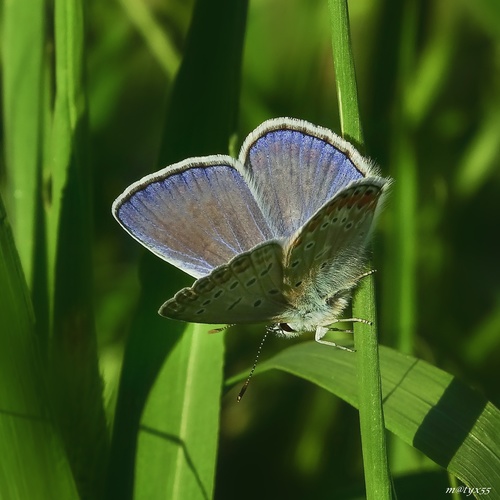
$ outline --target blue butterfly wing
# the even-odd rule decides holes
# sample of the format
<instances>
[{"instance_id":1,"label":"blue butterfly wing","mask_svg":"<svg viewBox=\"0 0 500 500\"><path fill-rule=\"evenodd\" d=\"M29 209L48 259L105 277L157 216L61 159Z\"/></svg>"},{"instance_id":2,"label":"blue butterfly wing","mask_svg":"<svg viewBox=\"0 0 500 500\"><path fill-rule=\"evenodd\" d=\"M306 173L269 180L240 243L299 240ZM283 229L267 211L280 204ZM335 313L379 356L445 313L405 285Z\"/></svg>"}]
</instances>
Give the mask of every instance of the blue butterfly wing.
<instances>
[{"instance_id":1,"label":"blue butterfly wing","mask_svg":"<svg viewBox=\"0 0 500 500\"><path fill-rule=\"evenodd\" d=\"M236 167L237 161L227 156L216 155L207 157L188 159L147 176L130 186L113 204L113 214L120 224L138 241L158 256L196 278L209 274L213 269L226 263L236 256L273 237L271 230L249 187Z\"/></svg>"},{"instance_id":2,"label":"blue butterfly wing","mask_svg":"<svg viewBox=\"0 0 500 500\"><path fill-rule=\"evenodd\" d=\"M266 121L249 135L243 144L240 154L240 161L244 166L243 173L263 210L276 238L289 237L309 220L324 203L333 198L335 194L356 180L377 175L375 167L357 152L352 145L329 130L304 121L288 118L279 118Z\"/></svg>"}]
</instances>

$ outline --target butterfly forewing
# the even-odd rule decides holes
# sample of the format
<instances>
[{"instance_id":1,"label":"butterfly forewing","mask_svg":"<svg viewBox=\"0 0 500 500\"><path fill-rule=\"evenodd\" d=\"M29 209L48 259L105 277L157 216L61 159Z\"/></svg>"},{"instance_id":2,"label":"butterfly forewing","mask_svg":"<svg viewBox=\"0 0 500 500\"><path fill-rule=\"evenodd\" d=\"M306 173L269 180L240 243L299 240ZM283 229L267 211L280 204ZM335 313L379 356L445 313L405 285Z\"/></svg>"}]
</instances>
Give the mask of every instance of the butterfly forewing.
<instances>
[{"instance_id":1,"label":"butterfly forewing","mask_svg":"<svg viewBox=\"0 0 500 500\"><path fill-rule=\"evenodd\" d=\"M137 240L157 255L197 278L208 274L216 267L226 263L232 258L271 238L271 231L246 182L235 167L235 159L220 155L210 157L194 158L178 163L146 177L130 186L113 204L113 213L120 224Z\"/></svg>"},{"instance_id":2,"label":"butterfly forewing","mask_svg":"<svg viewBox=\"0 0 500 500\"><path fill-rule=\"evenodd\" d=\"M314 281L308 285L320 282L323 275L327 275L333 293L336 288L348 288L355 283L349 283L361 274L364 261L364 250L371 228L375 212L386 181L372 178L355 182L348 188L343 190L317 212L287 243L285 253L285 283L287 287L298 288L308 277Z\"/></svg>"},{"instance_id":3,"label":"butterfly forewing","mask_svg":"<svg viewBox=\"0 0 500 500\"><path fill-rule=\"evenodd\" d=\"M232 259L228 264L218 267L207 276L197 280L192 287L183 289L161 307L160 314L169 318L198 323L254 323L272 321L288 306L282 293L283 287L283 252L281 244L275 240L261 245Z\"/></svg>"}]
</instances>

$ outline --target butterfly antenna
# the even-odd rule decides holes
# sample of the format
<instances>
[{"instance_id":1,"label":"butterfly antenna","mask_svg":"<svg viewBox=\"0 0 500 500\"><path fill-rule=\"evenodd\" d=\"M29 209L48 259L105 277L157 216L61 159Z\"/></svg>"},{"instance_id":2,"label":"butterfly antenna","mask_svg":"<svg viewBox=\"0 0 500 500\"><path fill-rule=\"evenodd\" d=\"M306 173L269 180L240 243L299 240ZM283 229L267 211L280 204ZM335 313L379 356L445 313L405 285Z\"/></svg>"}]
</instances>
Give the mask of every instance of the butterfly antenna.
<instances>
[{"instance_id":1,"label":"butterfly antenna","mask_svg":"<svg viewBox=\"0 0 500 500\"><path fill-rule=\"evenodd\" d=\"M246 380L239 393L237 397L237 402L240 402L246 391L257 365L263 346L270 331L267 327L264 336L262 339L258 348L254 363Z\"/></svg>"},{"instance_id":2,"label":"butterfly antenna","mask_svg":"<svg viewBox=\"0 0 500 500\"><path fill-rule=\"evenodd\" d=\"M233 326L235 326L235 324L228 324L223 327L212 329L208 331L209 334L213 334L221 332Z\"/></svg>"}]
</instances>

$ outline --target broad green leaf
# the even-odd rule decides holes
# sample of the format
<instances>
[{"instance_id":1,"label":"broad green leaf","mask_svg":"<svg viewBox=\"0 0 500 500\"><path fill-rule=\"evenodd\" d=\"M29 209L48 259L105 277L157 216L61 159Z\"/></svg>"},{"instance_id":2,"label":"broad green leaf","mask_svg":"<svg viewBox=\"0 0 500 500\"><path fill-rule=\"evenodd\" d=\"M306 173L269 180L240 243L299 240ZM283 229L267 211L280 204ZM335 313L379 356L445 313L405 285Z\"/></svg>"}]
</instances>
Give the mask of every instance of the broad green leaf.
<instances>
[{"instance_id":1,"label":"broad green leaf","mask_svg":"<svg viewBox=\"0 0 500 500\"><path fill-rule=\"evenodd\" d=\"M54 6L55 46L55 98L50 147L45 174L52 187L51 196L46 213L47 221L48 274L50 309L49 371L53 411L70 458L72 468L81 496L88 498L99 496L103 493L109 439L102 398L102 383L99 371L93 309L93 277L91 233L92 218L89 163L87 159L87 105L84 73L85 63L84 54L85 10L83 0L56 0Z\"/></svg>"},{"instance_id":2,"label":"broad green leaf","mask_svg":"<svg viewBox=\"0 0 500 500\"><path fill-rule=\"evenodd\" d=\"M44 399L45 391L44 376L35 337L33 332L34 320L26 283L3 204L0 197L0 288L1 292L0 309L0 406L0 450L2 457L0 461L0 499L23 500L30 498L51 500L55 498L74 499L78 497L66 454L57 432L49 421Z\"/></svg>"},{"instance_id":3,"label":"broad green leaf","mask_svg":"<svg viewBox=\"0 0 500 500\"><path fill-rule=\"evenodd\" d=\"M213 431L218 429L220 393L221 389L220 378L211 374L220 374L222 367L221 361L216 365L213 360L220 359L220 342L207 333L207 325L191 325L187 329L166 360L152 389L142 418L138 446L135 489L137 498L207 499L211 497L214 487L214 452L217 448L218 433Z\"/></svg>"},{"instance_id":4,"label":"broad green leaf","mask_svg":"<svg viewBox=\"0 0 500 500\"><path fill-rule=\"evenodd\" d=\"M463 483L471 488L489 486L494 492L500 490L500 411L483 397L449 374L421 360L380 345L380 357L385 421L387 428L404 441L418 449L435 462L460 479ZM306 342L287 349L258 366L258 373L274 368L282 370L303 378L335 394L357 408L358 396L356 362L356 354L330 349L312 342Z\"/></svg>"},{"instance_id":5,"label":"broad green leaf","mask_svg":"<svg viewBox=\"0 0 500 500\"><path fill-rule=\"evenodd\" d=\"M136 498L163 498L167 490L169 498L212 498L216 468L219 413L218 402L220 398L224 348L222 335L207 339L189 327L181 336L183 325L160 318L156 312L161 304L188 280L158 259L148 255L144 258L142 278L143 291L126 350L114 428L108 492L118 498L128 498L132 489ZM159 165L163 166L190 156L227 152L231 133L235 130L239 96L239 85L247 2L199 0L194 10L183 59L173 86L160 148ZM166 357L165 367L149 398L148 394ZM137 443L141 414L146 401L143 426ZM195 362L206 368L202 371L196 367ZM137 482L133 487L134 471ZM153 485L152 473L157 483Z\"/></svg>"},{"instance_id":6,"label":"broad green leaf","mask_svg":"<svg viewBox=\"0 0 500 500\"><path fill-rule=\"evenodd\" d=\"M7 190L4 196L28 286L33 286L33 269L36 210L36 191L38 187L41 152L41 141L43 74L45 16L45 2L41 0L6 0L3 4L2 59L3 109L5 152L5 169Z\"/></svg>"}]
</instances>

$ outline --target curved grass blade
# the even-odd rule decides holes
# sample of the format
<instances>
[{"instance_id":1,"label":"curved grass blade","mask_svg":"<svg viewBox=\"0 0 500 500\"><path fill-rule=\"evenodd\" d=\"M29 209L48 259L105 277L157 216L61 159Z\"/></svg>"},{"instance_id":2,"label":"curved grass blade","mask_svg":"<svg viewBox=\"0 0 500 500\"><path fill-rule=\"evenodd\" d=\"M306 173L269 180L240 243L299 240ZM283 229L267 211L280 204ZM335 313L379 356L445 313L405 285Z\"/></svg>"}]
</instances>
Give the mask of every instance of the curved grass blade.
<instances>
[{"instance_id":1,"label":"curved grass blade","mask_svg":"<svg viewBox=\"0 0 500 500\"><path fill-rule=\"evenodd\" d=\"M153 491L168 491L168 498L211 498L213 494L219 429L219 407L209 401L219 403L223 374L224 336L205 336L203 332L193 333L192 327L157 316L158 307L186 283L185 277L154 257L146 255L143 264L142 280L143 290L125 354L113 436L107 492L115 498L130 498L133 492L137 498L149 498ZM187 157L224 152L228 148L229 138L235 127L238 106L240 73L247 6L247 1L237 2L230 0L197 0L182 62L173 87L160 149L159 162L161 167ZM153 392L147 397L154 382ZM155 472L153 485L152 467ZM137 480L134 486L134 472Z\"/></svg>"},{"instance_id":2,"label":"curved grass blade","mask_svg":"<svg viewBox=\"0 0 500 500\"><path fill-rule=\"evenodd\" d=\"M448 373L412 356L400 353L384 346L380 346L380 359L382 379L383 402L386 427L404 441L416 448L459 479L470 488L491 487L491 492L500 490L500 410L482 396ZM358 391L356 373L356 354L333 349L327 349L313 342L307 342L286 349L271 359L260 364L255 373L271 369L280 369L305 379L331 392L355 407L358 408ZM243 373L238 379L244 379ZM232 379L228 384L237 380Z\"/></svg>"},{"instance_id":3,"label":"curved grass blade","mask_svg":"<svg viewBox=\"0 0 500 500\"><path fill-rule=\"evenodd\" d=\"M0 498L10 499L37 498L43 500L56 498L75 499L79 498L66 455L56 431L47 418L46 411L44 376L34 333L34 318L28 290L1 197L0 198L0 288L1 292L0 311L0 439L2 459L0 463Z\"/></svg>"}]
</instances>

